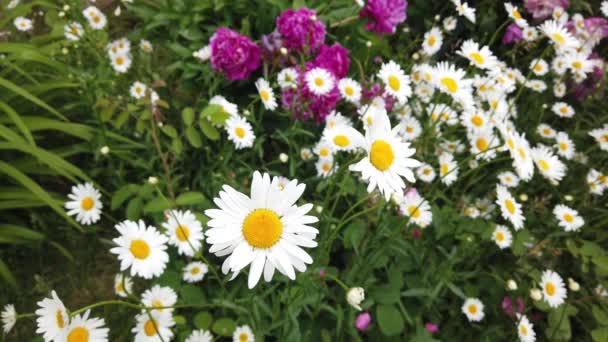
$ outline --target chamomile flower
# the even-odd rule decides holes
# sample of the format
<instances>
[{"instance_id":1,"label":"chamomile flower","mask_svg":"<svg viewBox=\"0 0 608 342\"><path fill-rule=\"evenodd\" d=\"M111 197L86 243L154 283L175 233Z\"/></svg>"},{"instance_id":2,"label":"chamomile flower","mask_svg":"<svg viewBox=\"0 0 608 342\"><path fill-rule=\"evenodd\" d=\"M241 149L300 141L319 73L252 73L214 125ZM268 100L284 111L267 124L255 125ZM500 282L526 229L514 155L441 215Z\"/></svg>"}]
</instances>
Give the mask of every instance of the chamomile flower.
<instances>
[{"instance_id":1,"label":"chamomile flower","mask_svg":"<svg viewBox=\"0 0 608 342\"><path fill-rule=\"evenodd\" d=\"M230 102L222 96L220 95L216 95L210 99L209 104L219 105L223 109L221 109L223 113L227 114L232 117L238 116L238 108L236 104Z\"/></svg>"},{"instance_id":2,"label":"chamomile flower","mask_svg":"<svg viewBox=\"0 0 608 342\"><path fill-rule=\"evenodd\" d=\"M571 70L571 72L584 78L585 78L587 73L591 73L594 68L594 62L589 59L589 53L583 52L574 51L565 55L565 59L567 67Z\"/></svg>"},{"instance_id":3,"label":"chamomile flower","mask_svg":"<svg viewBox=\"0 0 608 342\"><path fill-rule=\"evenodd\" d=\"M79 184L72 187L71 192L68 196L70 200L65 203L65 207L68 211L66 215L75 216L75 220L82 224L89 225L98 222L100 219L101 211L103 207L101 200L101 195L99 191L94 188L92 184L87 182L83 184Z\"/></svg>"},{"instance_id":4,"label":"chamomile flower","mask_svg":"<svg viewBox=\"0 0 608 342\"><path fill-rule=\"evenodd\" d=\"M549 270L545 270L541 277L541 286L543 294L544 300L548 303L550 307L555 308L563 304L567 295L567 291L564 283L562 278L558 274L553 271Z\"/></svg>"},{"instance_id":5,"label":"chamomile flower","mask_svg":"<svg viewBox=\"0 0 608 342\"><path fill-rule=\"evenodd\" d=\"M166 251L167 247L166 245L168 238L157 231L156 227L147 226L142 219L137 222L126 220L114 226L122 236L111 240L118 246L110 249L111 253L116 254L121 262L120 269L123 271L129 268L132 276L139 276L143 278L148 279L161 275L165 269L169 257Z\"/></svg>"},{"instance_id":6,"label":"chamomile flower","mask_svg":"<svg viewBox=\"0 0 608 342\"><path fill-rule=\"evenodd\" d=\"M542 59L534 59L530 64L530 68L534 74L538 76L542 76L548 73L549 69L548 65L546 61Z\"/></svg>"},{"instance_id":7,"label":"chamomile flower","mask_svg":"<svg viewBox=\"0 0 608 342\"><path fill-rule=\"evenodd\" d=\"M558 157L554 155L552 151L548 148L542 145L536 147L532 149L532 157L534 162L541 174L546 178L551 181L559 182L565 175L566 169L566 165L560 161Z\"/></svg>"},{"instance_id":8,"label":"chamomile flower","mask_svg":"<svg viewBox=\"0 0 608 342\"><path fill-rule=\"evenodd\" d=\"M101 318L89 318L90 311L87 310L83 315L75 315L72 319L65 331L65 337L61 341L71 342L75 341L98 342L107 342L108 340L109 329L105 327L105 321Z\"/></svg>"},{"instance_id":9,"label":"chamomile flower","mask_svg":"<svg viewBox=\"0 0 608 342\"><path fill-rule=\"evenodd\" d=\"M432 166L428 164L425 163L416 169L416 175L418 179L426 183L430 183L431 182L435 179L436 175L436 173Z\"/></svg>"},{"instance_id":10,"label":"chamomile flower","mask_svg":"<svg viewBox=\"0 0 608 342\"><path fill-rule=\"evenodd\" d=\"M171 288L166 286L154 285L152 288L148 289L142 293L141 300L142 304L148 307L153 308L157 308L158 310L153 311L164 311L171 312L174 310L171 308L166 308L175 305L177 301L177 295L175 291ZM165 309L159 309L161 308L165 308Z\"/></svg>"},{"instance_id":11,"label":"chamomile flower","mask_svg":"<svg viewBox=\"0 0 608 342\"><path fill-rule=\"evenodd\" d=\"M34 312L37 316L37 328L36 333L43 335L44 341L50 341L59 340L60 338L65 332L69 324L69 317L66 309L63 303L59 298L54 290L51 293L51 298L46 298L36 304L40 307Z\"/></svg>"},{"instance_id":12,"label":"chamomile flower","mask_svg":"<svg viewBox=\"0 0 608 342\"><path fill-rule=\"evenodd\" d=\"M568 20L569 16L564 10L561 6L557 6L553 8L552 18L560 24L565 25Z\"/></svg>"},{"instance_id":13,"label":"chamomile flower","mask_svg":"<svg viewBox=\"0 0 608 342\"><path fill-rule=\"evenodd\" d=\"M591 130L588 134L596 140L602 150L608 151L608 124L606 124L601 128L599 128Z\"/></svg>"},{"instance_id":14,"label":"chamomile flower","mask_svg":"<svg viewBox=\"0 0 608 342\"><path fill-rule=\"evenodd\" d=\"M135 317L136 321L136 324L132 331L135 335L134 342L160 342L162 337L162 341L171 341L174 335L173 331L171 329L175 324L172 314L170 312L157 310L150 310L148 315L147 311L142 312Z\"/></svg>"},{"instance_id":15,"label":"chamomile flower","mask_svg":"<svg viewBox=\"0 0 608 342\"><path fill-rule=\"evenodd\" d=\"M7 9L14 9L18 4L19 6L20 0L12 0L10 1L9 1L7 5Z\"/></svg>"},{"instance_id":16,"label":"chamomile flower","mask_svg":"<svg viewBox=\"0 0 608 342\"><path fill-rule=\"evenodd\" d=\"M481 69L489 70L494 69L497 65L498 61L487 46L483 46L480 50L479 44L475 42L471 39L464 41L461 47L456 53L468 59L471 64Z\"/></svg>"},{"instance_id":17,"label":"chamomile flower","mask_svg":"<svg viewBox=\"0 0 608 342\"><path fill-rule=\"evenodd\" d=\"M317 175L322 177L325 178L334 173L334 167L333 163L334 163L333 157L328 157L326 158L321 158L315 163L315 167L317 171Z\"/></svg>"},{"instance_id":18,"label":"chamomile flower","mask_svg":"<svg viewBox=\"0 0 608 342\"><path fill-rule=\"evenodd\" d=\"M525 86L531 89L536 92L540 93L544 92L547 88L547 86L545 82L541 80L537 79L533 79L525 83Z\"/></svg>"},{"instance_id":19,"label":"chamomile flower","mask_svg":"<svg viewBox=\"0 0 608 342\"><path fill-rule=\"evenodd\" d=\"M422 128L420 123L415 117L411 116L406 117L402 118L398 126L395 128L397 133L406 141L411 141L419 137L422 132Z\"/></svg>"},{"instance_id":20,"label":"chamomile flower","mask_svg":"<svg viewBox=\"0 0 608 342\"><path fill-rule=\"evenodd\" d=\"M268 110L275 110L278 106L273 89L271 88L269 83L265 80L263 78L259 78L255 83L256 88L264 106Z\"/></svg>"},{"instance_id":21,"label":"chamomile flower","mask_svg":"<svg viewBox=\"0 0 608 342\"><path fill-rule=\"evenodd\" d=\"M251 329L248 325L245 325L237 327L233 334L233 342L254 342L255 338Z\"/></svg>"},{"instance_id":22,"label":"chamomile flower","mask_svg":"<svg viewBox=\"0 0 608 342\"><path fill-rule=\"evenodd\" d=\"M505 9L507 12L510 18L514 20L517 25L522 28L528 27L528 23L527 22L522 16L517 7L512 5L510 2L506 2L505 4L504 2Z\"/></svg>"},{"instance_id":23,"label":"chamomile flower","mask_svg":"<svg viewBox=\"0 0 608 342\"><path fill-rule=\"evenodd\" d=\"M350 119L344 116L340 113L334 110L330 114L326 116L325 120L326 128L333 128L337 126L352 126L352 123Z\"/></svg>"},{"instance_id":24,"label":"chamomile flower","mask_svg":"<svg viewBox=\"0 0 608 342\"><path fill-rule=\"evenodd\" d=\"M513 239L512 234L508 228L502 225L496 225L496 227L492 235L493 240L500 249L504 249L510 247L512 243Z\"/></svg>"},{"instance_id":25,"label":"chamomile flower","mask_svg":"<svg viewBox=\"0 0 608 342\"><path fill-rule=\"evenodd\" d=\"M377 75L384 83L386 91L400 103L402 104L406 102L408 97L413 93L410 84L410 79L398 64L391 60L388 62L383 64Z\"/></svg>"},{"instance_id":26,"label":"chamomile flower","mask_svg":"<svg viewBox=\"0 0 608 342\"><path fill-rule=\"evenodd\" d=\"M553 212L558 221L558 225L568 232L574 231L578 231L583 225L584 221L577 211L564 205L559 204L554 207Z\"/></svg>"},{"instance_id":27,"label":"chamomile flower","mask_svg":"<svg viewBox=\"0 0 608 342\"><path fill-rule=\"evenodd\" d=\"M470 150L471 154L475 156L476 159L490 160L496 157L496 149L500 146L500 142L498 138L493 133L491 129L484 130L478 131L473 131L469 136Z\"/></svg>"},{"instance_id":28,"label":"chamomile flower","mask_svg":"<svg viewBox=\"0 0 608 342\"><path fill-rule=\"evenodd\" d=\"M569 137L567 133L563 132L558 132L555 138L556 142L554 146L557 151L558 155L559 155L569 160L573 159L576 154L575 146L573 141Z\"/></svg>"},{"instance_id":29,"label":"chamomile flower","mask_svg":"<svg viewBox=\"0 0 608 342\"><path fill-rule=\"evenodd\" d=\"M467 319L472 322L478 322L482 320L485 316L484 311L484 305L479 299L475 298L467 298L463 304L462 309L461 307L462 312L466 315Z\"/></svg>"},{"instance_id":30,"label":"chamomile flower","mask_svg":"<svg viewBox=\"0 0 608 342\"><path fill-rule=\"evenodd\" d=\"M549 38L557 50L562 51L568 51L575 50L580 44L564 26L554 20L547 20L541 24L539 28L542 33Z\"/></svg>"},{"instance_id":31,"label":"chamomile flower","mask_svg":"<svg viewBox=\"0 0 608 342\"><path fill-rule=\"evenodd\" d=\"M283 89L291 88L292 86L297 84L298 74L297 70L293 67L289 67L289 68L282 69L277 76L277 80L280 88Z\"/></svg>"},{"instance_id":32,"label":"chamomile flower","mask_svg":"<svg viewBox=\"0 0 608 342\"><path fill-rule=\"evenodd\" d=\"M382 113L376 117L376 122L366 131L365 138L365 148L367 155L359 162L349 167L350 171L360 172L363 179L369 183L367 189L369 194L377 187L388 202L393 193L402 192L405 187L402 177L406 178L411 183L415 182L414 174L411 169L420 166L420 162L411 158L415 153L415 149L410 148L410 144L399 139L392 130L390 121L387 114Z\"/></svg>"},{"instance_id":33,"label":"chamomile flower","mask_svg":"<svg viewBox=\"0 0 608 342\"><path fill-rule=\"evenodd\" d=\"M361 98L362 92L362 88L358 82L350 78L343 78L338 83L338 88L343 99L349 102L354 104L358 104Z\"/></svg>"},{"instance_id":34,"label":"chamomile flower","mask_svg":"<svg viewBox=\"0 0 608 342\"><path fill-rule=\"evenodd\" d=\"M312 158L313 156L313 154L310 148L302 148L300 151L300 156L304 162Z\"/></svg>"},{"instance_id":35,"label":"chamomile flower","mask_svg":"<svg viewBox=\"0 0 608 342\"><path fill-rule=\"evenodd\" d=\"M608 188L608 177L594 169L591 169L586 176L586 180L592 194L601 196L606 188Z\"/></svg>"},{"instance_id":36,"label":"chamomile flower","mask_svg":"<svg viewBox=\"0 0 608 342\"><path fill-rule=\"evenodd\" d=\"M464 3L463 4L461 0L452 0L452 3L456 6L456 10L458 14L458 15L463 16L467 19L472 23L475 23L476 20L475 15L476 9L469 6L466 2Z\"/></svg>"},{"instance_id":37,"label":"chamomile flower","mask_svg":"<svg viewBox=\"0 0 608 342\"><path fill-rule=\"evenodd\" d=\"M147 86L141 82L137 81L135 82L134 82L130 88L130 95L136 99L141 99L145 97L147 89Z\"/></svg>"},{"instance_id":38,"label":"chamomile flower","mask_svg":"<svg viewBox=\"0 0 608 342\"><path fill-rule=\"evenodd\" d=\"M452 31L456 28L457 24L457 20L455 17L451 16L447 17L443 20L443 29L448 32L451 31Z\"/></svg>"},{"instance_id":39,"label":"chamomile flower","mask_svg":"<svg viewBox=\"0 0 608 342\"><path fill-rule=\"evenodd\" d=\"M251 124L245 119L239 116L233 116L227 120L225 125L225 129L228 134L228 139L234 143L237 150L253 146L255 135L252 128Z\"/></svg>"},{"instance_id":40,"label":"chamomile flower","mask_svg":"<svg viewBox=\"0 0 608 342\"><path fill-rule=\"evenodd\" d=\"M192 257L200 248L204 239L201 223L196 218L192 212L188 210L183 211L177 210L172 210L167 215L167 221L162 224L169 238L168 244L178 247L178 254Z\"/></svg>"},{"instance_id":41,"label":"chamomile flower","mask_svg":"<svg viewBox=\"0 0 608 342\"><path fill-rule=\"evenodd\" d=\"M132 287L133 285L132 278L122 273L120 273L115 276L114 281L114 292L119 296L124 298L128 296L128 294L132 293Z\"/></svg>"},{"instance_id":42,"label":"chamomile flower","mask_svg":"<svg viewBox=\"0 0 608 342\"><path fill-rule=\"evenodd\" d=\"M210 219L206 233L211 252L219 256L228 255L222 266L223 273L233 272L233 278L249 264L248 288L253 288L258 282L263 272L265 281L271 281L275 269L293 280L296 275L295 270L303 272L312 261L311 257L302 247L311 248L317 246L316 237L318 230L308 225L318 221L317 217L306 214L313 208L312 204L297 206L296 202L304 192L306 185L292 179L282 191L278 186L278 178L271 179L269 175L255 171L251 185L251 195L247 196L226 185L214 201L220 209L209 209L204 212Z\"/></svg>"},{"instance_id":43,"label":"chamomile flower","mask_svg":"<svg viewBox=\"0 0 608 342\"><path fill-rule=\"evenodd\" d=\"M153 46L150 41L143 39L141 39L139 44L140 50L146 53L151 53L153 50Z\"/></svg>"},{"instance_id":44,"label":"chamomile flower","mask_svg":"<svg viewBox=\"0 0 608 342\"><path fill-rule=\"evenodd\" d=\"M445 62L439 62L435 69L436 74L433 80L436 87L443 92L453 97L456 101L461 102L464 106L469 108L472 107L471 80L465 78L465 71L461 69L457 69L455 66Z\"/></svg>"},{"instance_id":45,"label":"chamomile flower","mask_svg":"<svg viewBox=\"0 0 608 342\"><path fill-rule=\"evenodd\" d=\"M462 114L461 118L461 122L463 126L472 131L486 131L492 128L490 121L490 119L486 113L477 109L476 111L466 111Z\"/></svg>"},{"instance_id":46,"label":"chamomile flower","mask_svg":"<svg viewBox=\"0 0 608 342\"><path fill-rule=\"evenodd\" d=\"M333 127L327 127L323 132L322 140L326 141L331 147L333 151L351 151L359 147L363 147L365 143L365 139L357 130L350 126L346 125L338 125Z\"/></svg>"},{"instance_id":47,"label":"chamomile flower","mask_svg":"<svg viewBox=\"0 0 608 342\"><path fill-rule=\"evenodd\" d=\"M8 304L4 306L4 307L1 314L1 319L3 327L3 330L5 335L9 333L14 326L17 320L17 313L13 304Z\"/></svg>"},{"instance_id":48,"label":"chamomile flower","mask_svg":"<svg viewBox=\"0 0 608 342\"><path fill-rule=\"evenodd\" d=\"M440 29L436 27L432 27L431 30L425 33L423 42L422 44L422 48L425 53L430 56L434 54L439 51L443 42L443 37L442 33Z\"/></svg>"},{"instance_id":49,"label":"chamomile flower","mask_svg":"<svg viewBox=\"0 0 608 342\"><path fill-rule=\"evenodd\" d=\"M427 110L433 123L445 123L450 126L452 126L458 123L458 117L456 112L452 108L445 104L434 104L428 106Z\"/></svg>"},{"instance_id":50,"label":"chamomile flower","mask_svg":"<svg viewBox=\"0 0 608 342\"><path fill-rule=\"evenodd\" d=\"M528 319L525 315L521 315L517 312L516 316L518 320L517 327L518 334L520 342L536 342L536 335L533 329L533 325Z\"/></svg>"},{"instance_id":51,"label":"chamomile flower","mask_svg":"<svg viewBox=\"0 0 608 342\"><path fill-rule=\"evenodd\" d=\"M404 196L400 204L400 212L409 218L408 223L413 223L423 228L428 226L432 221L432 216L431 207L429 203L416 192L412 194L409 193Z\"/></svg>"},{"instance_id":52,"label":"chamomile flower","mask_svg":"<svg viewBox=\"0 0 608 342\"><path fill-rule=\"evenodd\" d=\"M562 98L566 93L566 84L560 81L555 81L554 84L553 88L554 96L558 98Z\"/></svg>"},{"instance_id":53,"label":"chamomile flower","mask_svg":"<svg viewBox=\"0 0 608 342\"><path fill-rule=\"evenodd\" d=\"M501 184L507 188L516 187L518 186L520 181L518 176L514 173L510 171L506 171L499 174L498 173L498 178Z\"/></svg>"},{"instance_id":54,"label":"chamomile flower","mask_svg":"<svg viewBox=\"0 0 608 342\"><path fill-rule=\"evenodd\" d=\"M439 173L441 182L448 186L452 184L458 177L459 168L457 163L454 159L453 155L449 153L442 153L439 157Z\"/></svg>"},{"instance_id":55,"label":"chamomile flower","mask_svg":"<svg viewBox=\"0 0 608 342\"><path fill-rule=\"evenodd\" d=\"M608 17L608 1L602 1L600 9L602 13L605 17Z\"/></svg>"},{"instance_id":56,"label":"chamomile flower","mask_svg":"<svg viewBox=\"0 0 608 342\"><path fill-rule=\"evenodd\" d=\"M130 67L132 63L132 59L130 54L126 53L118 53L112 56L111 57L111 64L114 70L119 73L126 73Z\"/></svg>"},{"instance_id":57,"label":"chamomile flower","mask_svg":"<svg viewBox=\"0 0 608 342\"><path fill-rule=\"evenodd\" d=\"M21 16L15 18L13 22L15 27L20 31L25 32L31 30L33 27L32 20L29 19Z\"/></svg>"},{"instance_id":58,"label":"chamomile flower","mask_svg":"<svg viewBox=\"0 0 608 342\"><path fill-rule=\"evenodd\" d=\"M536 28L532 26L526 26L522 31L522 36L524 40L530 42L535 41L538 37L538 32Z\"/></svg>"},{"instance_id":59,"label":"chamomile flower","mask_svg":"<svg viewBox=\"0 0 608 342\"><path fill-rule=\"evenodd\" d=\"M524 224L525 218L522 213L521 204L519 204L504 186L498 185L496 187L497 192L497 196L496 203L501 209L501 214L503 218L510 221L513 225L516 230L523 228Z\"/></svg>"},{"instance_id":60,"label":"chamomile flower","mask_svg":"<svg viewBox=\"0 0 608 342\"><path fill-rule=\"evenodd\" d=\"M305 73L305 79L306 85L311 92L316 95L321 96L326 94L330 92L334 87L335 82L333 76L330 72L323 68L316 67Z\"/></svg>"},{"instance_id":61,"label":"chamomile flower","mask_svg":"<svg viewBox=\"0 0 608 342\"><path fill-rule=\"evenodd\" d=\"M77 22L71 22L73 23L66 24L64 27L64 36L69 40L74 41L78 41L84 34L84 30L81 24Z\"/></svg>"},{"instance_id":62,"label":"chamomile flower","mask_svg":"<svg viewBox=\"0 0 608 342\"><path fill-rule=\"evenodd\" d=\"M104 13L100 11L97 7L89 6L83 12L84 17L88 20L90 26L95 30L99 30L105 27L107 23L107 19Z\"/></svg>"},{"instance_id":63,"label":"chamomile flower","mask_svg":"<svg viewBox=\"0 0 608 342\"><path fill-rule=\"evenodd\" d=\"M518 135L514 132L503 134L505 145L513 159L513 166L517 174L521 180L527 181L531 179L534 173L534 164L529 143L524 136Z\"/></svg>"},{"instance_id":64,"label":"chamomile flower","mask_svg":"<svg viewBox=\"0 0 608 342\"><path fill-rule=\"evenodd\" d=\"M198 282L202 280L208 271L208 267L205 263L199 262L191 262L183 268L183 277L184 281L191 283Z\"/></svg>"},{"instance_id":65,"label":"chamomile flower","mask_svg":"<svg viewBox=\"0 0 608 342\"><path fill-rule=\"evenodd\" d=\"M320 158L318 159L323 159L332 158L333 156L333 151L332 146L329 142L322 139L315 146L313 150L313 152Z\"/></svg>"},{"instance_id":66,"label":"chamomile flower","mask_svg":"<svg viewBox=\"0 0 608 342\"><path fill-rule=\"evenodd\" d=\"M213 340L213 335L208 331L200 329L201 330L195 330L188 336L184 342L212 342Z\"/></svg>"}]
</instances>

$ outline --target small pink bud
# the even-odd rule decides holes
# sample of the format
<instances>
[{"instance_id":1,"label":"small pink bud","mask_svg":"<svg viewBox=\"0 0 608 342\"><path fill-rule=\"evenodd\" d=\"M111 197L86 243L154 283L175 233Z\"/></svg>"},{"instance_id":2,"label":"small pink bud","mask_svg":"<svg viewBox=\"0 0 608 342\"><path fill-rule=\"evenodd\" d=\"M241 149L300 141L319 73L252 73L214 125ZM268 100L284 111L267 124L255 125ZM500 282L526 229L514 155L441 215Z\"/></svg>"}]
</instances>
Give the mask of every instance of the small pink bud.
<instances>
[{"instance_id":1,"label":"small pink bud","mask_svg":"<svg viewBox=\"0 0 608 342\"><path fill-rule=\"evenodd\" d=\"M326 273L326 270L325 269L321 269L319 272L319 276L323 277Z\"/></svg>"},{"instance_id":2,"label":"small pink bud","mask_svg":"<svg viewBox=\"0 0 608 342\"><path fill-rule=\"evenodd\" d=\"M413 239L414 238L420 238L421 236L421 231L417 229L413 229L411 234L412 234Z\"/></svg>"},{"instance_id":3,"label":"small pink bud","mask_svg":"<svg viewBox=\"0 0 608 342\"><path fill-rule=\"evenodd\" d=\"M360 331L366 331L371 323L371 317L370 313L366 312L365 312L358 314L355 320L355 327Z\"/></svg>"},{"instance_id":4,"label":"small pink bud","mask_svg":"<svg viewBox=\"0 0 608 342\"><path fill-rule=\"evenodd\" d=\"M439 330L439 325L430 322L425 324L425 329L429 332L433 334L433 333L437 333Z\"/></svg>"},{"instance_id":5,"label":"small pink bud","mask_svg":"<svg viewBox=\"0 0 608 342\"><path fill-rule=\"evenodd\" d=\"M406 192L406 196L409 197L410 197L414 196L418 194L418 192L416 188L409 188Z\"/></svg>"}]
</instances>

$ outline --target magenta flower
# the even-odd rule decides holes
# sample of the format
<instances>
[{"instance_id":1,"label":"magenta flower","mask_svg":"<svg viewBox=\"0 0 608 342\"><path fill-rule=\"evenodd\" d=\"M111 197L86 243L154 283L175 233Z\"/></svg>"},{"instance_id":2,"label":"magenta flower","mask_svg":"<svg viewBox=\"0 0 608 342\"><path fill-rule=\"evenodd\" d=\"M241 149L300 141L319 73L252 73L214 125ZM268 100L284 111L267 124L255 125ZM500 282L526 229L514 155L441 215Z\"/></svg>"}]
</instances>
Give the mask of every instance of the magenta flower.
<instances>
[{"instance_id":1,"label":"magenta flower","mask_svg":"<svg viewBox=\"0 0 608 342\"><path fill-rule=\"evenodd\" d=\"M325 26L321 21L316 18L316 11L306 8L302 8L298 10L289 9L285 11L277 18L276 22L277 30L281 34L284 46L288 49L308 53L316 50L324 41L326 33Z\"/></svg>"},{"instance_id":2,"label":"magenta flower","mask_svg":"<svg viewBox=\"0 0 608 342\"><path fill-rule=\"evenodd\" d=\"M362 10L359 15L362 18L367 18L368 22L364 28L368 31L375 31L380 36L384 33L393 34L396 30L396 26L406 20L407 14L406 15L407 4L407 0L369 0L366 5Z\"/></svg>"},{"instance_id":3,"label":"magenta flower","mask_svg":"<svg viewBox=\"0 0 608 342\"><path fill-rule=\"evenodd\" d=\"M422 234L420 230L416 229L413 229L411 233L413 238L420 238Z\"/></svg>"},{"instance_id":4,"label":"magenta flower","mask_svg":"<svg viewBox=\"0 0 608 342\"><path fill-rule=\"evenodd\" d=\"M212 66L215 71L224 73L226 77L231 80L239 80L249 78L250 74L260 66L261 60L261 53L259 47L247 37L224 27L220 27L210 39L211 53L211 62Z\"/></svg>"},{"instance_id":5,"label":"magenta flower","mask_svg":"<svg viewBox=\"0 0 608 342\"><path fill-rule=\"evenodd\" d=\"M368 312L365 312L358 314L355 320L355 327L360 331L364 331L368 329L370 325L372 320L371 318L371 314Z\"/></svg>"},{"instance_id":6,"label":"magenta flower","mask_svg":"<svg viewBox=\"0 0 608 342\"><path fill-rule=\"evenodd\" d=\"M515 313L511 299L509 297L505 297L504 296L503 301L501 306L503 310L508 316L515 317ZM524 303L522 298L518 296L517 301L518 308L517 309L517 313L522 313L524 309Z\"/></svg>"},{"instance_id":7,"label":"magenta flower","mask_svg":"<svg viewBox=\"0 0 608 342\"><path fill-rule=\"evenodd\" d=\"M425 324L425 329L432 334L435 333L437 333L439 330L439 326L440 325L429 322Z\"/></svg>"},{"instance_id":8,"label":"magenta flower","mask_svg":"<svg viewBox=\"0 0 608 342\"><path fill-rule=\"evenodd\" d=\"M343 47L338 43L336 43L330 46L324 45L320 46L318 53L314 60L310 65L314 67L321 67L331 72L335 76L337 80L341 79L347 76L350 64L350 60L348 56L348 50Z\"/></svg>"},{"instance_id":9,"label":"magenta flower","mask_svg":"<svg viewBox=\"0 0 608 342\"><path fill-rule=\"evenodd\" d=\"M321 269L319 272L319 276L320 276L322 277L326 275L326 271L325 269Z\"/></svg>"},{"instance_id":10,"label":"magenta flower","mask_svg":"<svg viewBox=\"0 0 608 342\"><path fill-rule=\"evenodd\" d=\"M602 40L603 38L608 37L608 20L604 18L600 17L592 17L583 20L583 27L577 29L576 24L573 20L569 21L565 25L569 32L573 34L577 38L584 42L586 46L594 46Z\"/></svg>"},{"instance_id":11,"label":"magenta flower","mask_svg":"<svg viewBox=\"0 0 608 342\"><path fill-rule=\"evenodd\" d=\"M524 5L527 11L532 14L533 18L536 20L543 20L551 16L555 8L560 7L565 10L569 7L569 0L524 0Z\"/></svg>"},{"instance_id":12,"label":"magenta flower","mask_svg":"<svg viewBox=\"0 0 608 342\"><path fill-rule=\"evenodd\" d=\"M513 23L511 23L506 29L504 34L502 38L502 43L505 44L510 44L521 41L522 39L522 30L517 24Z\"/></svg>"}]
</instances>

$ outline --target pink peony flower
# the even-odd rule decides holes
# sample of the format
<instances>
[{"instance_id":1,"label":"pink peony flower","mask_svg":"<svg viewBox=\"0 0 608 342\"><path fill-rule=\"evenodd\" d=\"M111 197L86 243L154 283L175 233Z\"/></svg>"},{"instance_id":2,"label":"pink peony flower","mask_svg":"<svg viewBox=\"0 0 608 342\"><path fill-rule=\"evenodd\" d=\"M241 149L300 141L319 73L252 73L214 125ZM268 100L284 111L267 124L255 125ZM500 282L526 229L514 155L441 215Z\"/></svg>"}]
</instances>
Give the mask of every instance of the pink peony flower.
<instances>
[{"instance_id":1,"label":"pink peony flower","mask_svg":"<svg viewBox=\"0 0 608 342\"><path fill-rule=\"evenodd\" d=\"M510 44L521 41L522 39L522 30L517 24L513 23L511 23L506 29L504 34L502 38L502 43L505 44Z\"/></svg>"},{"instance_id":2,"label":"pink peony flower","mask_svg":"<svg viewBox=\"0 0 608 342\"><path fill-rule=\"evenodd\" d=\"M364 331L368 329L371 323L371 314L368 312L365 312L358 314L355 320L355 327L360 331Z\"/></svg>"},{"instance_id":3,"label":"pink peony flower","mask_svg":"<svg viewBox=\"0 0 608 342\"><path fill-rule=\"evenodd\" d=\"M347 76L350 64L350 60L348 54L348 50L343 47L338 43L336 43L330 46L324 45L320 46L318 53L311 65L315 67L321 67L331 72L335 76L337 80L341 79Z\"/></svg>"},{"instance_id":4,"label":"pink peony flower","mask_svg":"<svg viewBox=\"0 0 608 342\"><path fill-rule=\"evenodd\" d=\"M210 39L211 53L211 62L212 66L215 71L224 73L227 78L231 80L236 80L247 79L253 71L259 67L261 62L261 53L259 47L247 37L224 27L220 27Z\"/></svg>"},{"instance_id":5,"label":"pink peony flower","mask_svg":"<svg viewBox=\"0 0 608 342\"><path fill-rule=\"evenodd\" d=\"M325 26L321 21L316 18L316 11L306 8L302 8L296 11L292 9L288 9L279 16L276 21L277 30L281 34L284 46L288 49L308 53L316 50L324 41L326 33Z\"/></svg>"},{"instance_id":6,"label":"pink peony flower","mask_svg":"<svg viewBox=\"0 0 608 342\"><path fill-rule=\"evenodd\" d=\"M551 16L555 8L560 7L565 10L569 7L569 0L524 0L524 5L527 11L532 14L533 18L536 20L543 20Z\"/></svg>"},{"instance_id":7,"label":"pink peony flower","mask_svg":"<svg viewBox=\"0 0 608 342\"><path fill-rule=\"evenodd\" d=\"M515 317L515 313L511 299L509 297L505 297L504 296L503 301L501 306L503 310L508 316ZM524 303L522 298L518 296L517 301L517 313L522 313L524 309Z\"/></svg>"},{"instance_id":8,"label":"pink peony flower","mask_svg":"<svg viewBox=\"0 0 608 342\"><path fill-rule=\"evenodd\" d=\"M437 333L439 330L439 325L430 322L425 324L425 329L432 334L435 333Z\"/></svg>"},{"instance_id":9,"label":"pink peony flower","mask_svg":"<svg viewBox=\"0 0 608 342\"><path fill-rule=\"evenodd\" d=\"M384 33L393 34L396 30L396 26L406 20L407 14L406 15L407 4L407 0L369 0L366 5L362 10L359 15L361 18L365 17L369 20L365 27L366 31L375 31L380 36Z\"/></svg>"}]
</instances>

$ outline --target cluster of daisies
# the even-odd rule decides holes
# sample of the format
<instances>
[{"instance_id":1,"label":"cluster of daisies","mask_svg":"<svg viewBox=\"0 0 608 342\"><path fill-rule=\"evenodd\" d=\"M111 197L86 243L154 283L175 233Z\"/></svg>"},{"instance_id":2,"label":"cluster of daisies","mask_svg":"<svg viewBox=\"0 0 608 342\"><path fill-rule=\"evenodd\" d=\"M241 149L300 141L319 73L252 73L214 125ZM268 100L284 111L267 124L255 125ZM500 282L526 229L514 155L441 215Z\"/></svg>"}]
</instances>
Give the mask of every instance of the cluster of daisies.
<instances>
[{"instance_id":1,"label":"cluster of daisies","mask_svg":"<svg viewBox=\"0 0 608 342\"><path fill-rule=\"evenodd\" d=\"M216 95L210 99L209 104L220 106L222 113L227 114L228 118L224 124L224 128L227 134L228 139L233 142L236 149L251 148L255 140L255 134L251 125L244 116L239 114L239 110L237 105L229 101L224 97L220 95ZM262 78L255 83L259 88L259 84L266 87L264 91L264 96L260 95L262 99L266 98L269 100L275 101L272 90ZM248 114L247 109L244 114ZM276 108L276 102L274 104Z\"/></svg>"}]
</instances>

